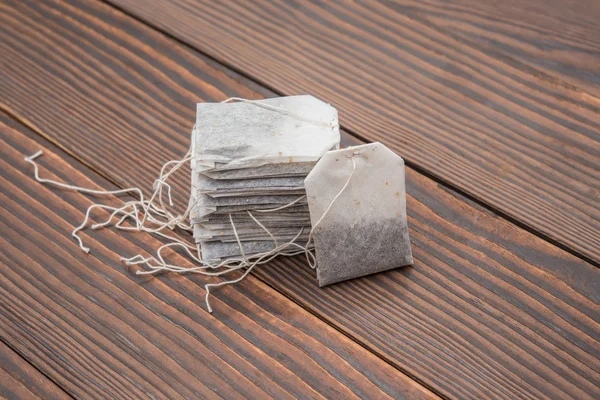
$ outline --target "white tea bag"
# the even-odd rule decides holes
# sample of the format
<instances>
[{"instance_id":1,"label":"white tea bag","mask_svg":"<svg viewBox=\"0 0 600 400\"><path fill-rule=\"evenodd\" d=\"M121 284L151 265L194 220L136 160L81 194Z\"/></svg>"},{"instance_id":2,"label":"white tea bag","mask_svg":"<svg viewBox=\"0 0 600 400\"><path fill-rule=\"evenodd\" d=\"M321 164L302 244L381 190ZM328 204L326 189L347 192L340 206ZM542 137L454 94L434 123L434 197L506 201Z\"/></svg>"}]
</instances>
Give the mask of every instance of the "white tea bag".
<instances>
[{"instance_id":1,"label":"white tea bag","mask_svg":"<svg viewBox=\"0 0 600 400\"><path fill-rule=\"evenodd\" d=\"M261 106L249 102L227 103L198 103L197 108L196 126L192 136L192 169L196 171L252 168L272 164L291 164L301 162L315 162L326 152L339 146L340 138L337 109L312 96L304 95L274 98L257 101Z\"/></svg>"},{"instance_id":2,"label":"white tea bag","mask_svg":"<svg viewBox=\"0 0 600 400\"><path fill-rule=\"evenodd\" d=\"M229 214L238 215L248 215L247 210L255 213L260 216L259 211L264 210L272 210L283 206L280 204L260 204L258 205L242 205L224 206L197 208L193 209L190 215L190 222L193 224L201 223L212 217L221 216L227 217ZM308 215L308 205L306 204L296 206L292 206L285 208L286 214L290 214L294 213L301 217ZM267 214L277 215L275 211Z\"/></svg>"},{"instance_id":3,"label":"white tea bag","mask_svg":"<svg viewBox=\"0 0 600 400\"><path fill-rule=\"evenodd\" d=\"M250 179L222 180L216 180L200 175L197 179L197 187L202 188L202 192L206 194L210 194L220 190L227 191L226 190L266 188L276 187L295 188L304 188L304 177L292 177L262 178L258 179L254 178Z\"/></svg>"},{"instance_id":4,"label":"white tea bag","mask_svg":"<svg viewBox=\"0 0 600 400\"><path fill-rule=\"evenodd\" d=\"M302 196L306 193L303 188L276 187L274 188L259 188L248 190L235 189L231 190L218 190L212 193L208 193L209 196L213 198L232 197L241 197L246 198L256 196L269 196L292 195L297 197Z\"/></svg>"},{"instance_id":5,"label":"white tea bag","mask_svg":"<svg viewBox=\"0 0 600 400\"><path fill-rule=\"evenodd\" d=\"M212 214L198 222L202 224L224 224L231 225L229 215L231 215L234 223L242 223L252 221L256 218L262 222L293 221L306 221L310 222L310 216L308 211L301 213L285 213L275 212L262 215L262 214L255 212L252 214L254 218L249 215L247 210L243 212L239 212L223 215L225 214Z\"/></svg>"},{"instance_id":6,"label":"white tea bag","mask_svg":"<svg viewBox=\"0 0 600 400\"><path fill-rule=\"evenodd\" d=\"M307 177L305 183L313 231L311 235L315 245L317 264L317 275L320 286L412 264L413 260L407 227L404 161L380 142L327 152Z\"/></svg>"},{"instance_id":7,"label":"white tea bag","mask_svg":"<svg viewBox=\"0 0 600 400\"><path fill-rule=\"evenodd\" d=\"M305 177L312 169L317 162L297 162L295 163L289 163L269 164L253 168L229 169L216 169L200 172L204 175L213 179L220 180L259 178L282 177L290 176L288 177L298 176ZM217 168L221 165L217 164Z\"/></svg>"},{"instance_id":8,"label":"white tea bag","mask_svg":"<svg viewBox=\"0 0 600 400\"><path fill-rule=\"evenodd\" d=\"M244 198L236 197L214 198L203 194L197 193L195 199L196 205L198 209L214 209L215 212L219 206L241 206L240 210L250 209L254 206L263 206L260 208L265 208L281 206L285 205L297 200L297 204L306 204L306 199L300 198L296 195L291 195L253 196Z\"/></svg>"},{"instance_id":9,"label":"white tea bag","mask_svg":"<svg viewBox=\"0 0 600 400\"><path fill-rule=\"evenodd\" d=\"M231 257L238 257L242 255L240 247L237 242L201 242L202 253L205 260L212 262L218 262ZM271 240L265 240L263 241L247 241L242 243L241 242L245 257L270 251L275 247L275 243ZM300 247L306 246L306 240L302 241L297 241ZM294 248L289 249L290 253L297 252ZM309 244L309 249L311 249L315 246Z\"/></svg>"}]
</instances>

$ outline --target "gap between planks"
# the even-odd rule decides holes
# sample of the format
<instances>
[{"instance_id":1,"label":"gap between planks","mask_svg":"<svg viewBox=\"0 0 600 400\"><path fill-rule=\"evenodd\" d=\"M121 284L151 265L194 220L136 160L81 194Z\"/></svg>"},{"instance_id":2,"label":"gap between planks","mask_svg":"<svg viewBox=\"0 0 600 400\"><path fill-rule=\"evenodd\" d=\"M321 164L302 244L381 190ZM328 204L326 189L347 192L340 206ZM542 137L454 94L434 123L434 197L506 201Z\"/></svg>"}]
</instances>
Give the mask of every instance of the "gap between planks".
<instances>
[{"instance_id":1,"label":"gap between planks","mask_svg":"<svg viewBox=\"0 0 600 400\"><path fill-rule=\"evenodd\" d=\"M0 346L6 347L5 351L14 353L14 356L25 365L31 367L33 374L28 377L35 378L33 375L39 374L43 381L45 377L44 385L45 383L51 388L55 389L59 392L52 395L57 395L56 398L67 398L76 399L50 376L45 373L30 361L20 352L12 346L2 337L0 337ZM37 394L32 392L35 388L27 386L25 382L22 382L11 375L11 377L26 387L26 389L30 391L30 394ZM8 382L0 382L0 387L5 384ZM2 370L3 365L0 365L0 370ZM48 396L51 394L47 393L44 395ZM22 371L22 373L28 372L30 371Z\"/></svg>"}]
</instances>

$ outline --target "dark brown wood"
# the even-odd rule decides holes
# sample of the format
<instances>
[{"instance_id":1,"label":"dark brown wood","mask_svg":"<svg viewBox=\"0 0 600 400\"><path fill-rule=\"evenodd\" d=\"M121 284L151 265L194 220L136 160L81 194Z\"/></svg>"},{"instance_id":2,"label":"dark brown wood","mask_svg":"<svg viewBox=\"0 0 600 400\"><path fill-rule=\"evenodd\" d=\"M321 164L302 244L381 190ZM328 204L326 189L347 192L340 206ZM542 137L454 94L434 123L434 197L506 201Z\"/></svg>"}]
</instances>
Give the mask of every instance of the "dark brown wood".
<instances>
[{"instance_id":1,"label":"dark brown wood","mask_svg":"<svg viewBox=\"0 0 600 400\"><path fill-rule=\"evenodd\" d=\"M423 383L448 397L541 398L593 398L599 396L600 347L599 270L483 209L409 168L407 172L410 233L416 260L415 266L319 289L303 258L283 259L256 271L260 278ZM102 173L123 185L142 184L148 189L162 163L186 152L196 101L221 100L233 94L257 99L265 92L202 57L192 50L101 4L79 2L75 6L53 1L46 4L24 2L10 8L4 29L13 34L3 36L11 62L4 67L1 97L17 117ZM235 288L216 292L214 296L229 305L227 312L246 308L245 301L230 301L231 291L245 293L257 283L248 280ZM174 285L177 290L189 280L167 274L159 279L162 284ZM98 240L93 246L119 246L118 235L106 234L111 241ZM63 246L79 254L75 243L65 241ZM177 187L187 193L185 178ZM259 304L271 308L271 298ZM195 296L201 298L202 290L197 286ZM184 296L194 292L185 285ZM141 138L148 139L151 145L143 146ZM38 87L35 93L23 88Z\"/></svg>"},{"instance_id":2,"label":"dark brown wood","mask_svg":"<svg viewBox=\"0 0 600 400\"><path fill-rule=\"evenodd\" d=\"M115 4L282 94L309 92L333 104L339 109L341 125L362 138L387 144L413 165L497 210L575 253L600 262L600 128L597 97L554 79L503 54L482 49L431 22L412 17L404 2L373 1L337 2L279 1L259 2L175 0L148 2L137 0L109 0ZM588 66L599 76L598 64Z\"/></svg>"},{"instance_id":3,"label":"dark brown wood","mask_svg":"<svg viewBox=\"0 0 600 400\"><path fill-rule=\"evenodd\" d=\"M253 277L242 286L225 287L214 300L214 317L205 311L203 281L193 277L171 276L153 278L139 277L119 261L119 255L131 255L157 247L160 243L148 234L122 235L106 230L84 236L93 251L88 255L82 252L70 236L71 227L83 218L83 211L94 202L79 193L51 189L38 183L31 177L31 167L22 160L41 147L45 150L43 175L50 179L65 180L87 187L106 187L111 185L47 142L32 139L35 134L24 130L0 114L0 167L3 172L0 199L0 335L39 369L52 378L73 396L81 398L218 398L284 398L303 397L328 398L434 398L433 393ZM183 258L175 256L174 262L183 263Z\"/></svg>"},{"instance_id":4,"label":"dark brown wood","mask_svg":"<svg viewBox=\"0 0 600 400\"><path fill-rule=\"evenodd\" d=\"M0 341L0 398L13 399L32 399L36 398L49 400L54 399L68 399L70 398L64 391L34 368L4 343Z\"/></svg>"},{"instance_id":5,"label":"dark brown wood","mask_svg":"<svg viewBox=\"0 0 600 400\"><path fill-rule=\"evenodd\" d=\"M411 18L430 23L463 40L476 47L510 57L525 69L532 67L544 78L555 84L567 83L576 86L582 97L591 94L590 101L600 96L600 27L598 23L600 19L600 4L595 0L573 0L568 2L553 0L504 1L482 0L456 0L451 2L436 0L416 1L404 0L393 6Z\"/></svg>"}]
</instances>

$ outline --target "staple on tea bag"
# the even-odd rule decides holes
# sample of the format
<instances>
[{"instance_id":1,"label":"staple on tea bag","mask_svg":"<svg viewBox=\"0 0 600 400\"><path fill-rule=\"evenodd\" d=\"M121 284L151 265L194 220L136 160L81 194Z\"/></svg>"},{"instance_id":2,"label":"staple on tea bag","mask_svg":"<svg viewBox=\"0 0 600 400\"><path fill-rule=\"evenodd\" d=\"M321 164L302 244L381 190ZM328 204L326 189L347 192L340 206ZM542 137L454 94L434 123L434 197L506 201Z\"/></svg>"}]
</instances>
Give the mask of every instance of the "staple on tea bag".
<instances>
[{"instance_id":1,"label":"staple on tea bag","mask_svg":"<svg viewBox=\"0 0 600 400\"><path fill-rule=\"evenodd\" d=\"M404 161L381 143L373 143L329 152L318 162L305 181L312 226L311 237L315 244L318 282L321 286L382 271L413 263L407 226Z\"/></svg>"}]
</instances>

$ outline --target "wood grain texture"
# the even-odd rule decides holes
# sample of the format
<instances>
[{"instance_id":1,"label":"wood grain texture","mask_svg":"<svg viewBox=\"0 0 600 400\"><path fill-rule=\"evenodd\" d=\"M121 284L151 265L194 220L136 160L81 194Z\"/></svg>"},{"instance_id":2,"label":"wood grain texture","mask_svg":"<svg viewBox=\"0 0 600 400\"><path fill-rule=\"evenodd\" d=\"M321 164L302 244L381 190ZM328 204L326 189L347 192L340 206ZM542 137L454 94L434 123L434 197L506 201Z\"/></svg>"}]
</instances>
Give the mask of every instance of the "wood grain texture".
<instances>
[{"instance_id":1,"label":"wood grain texture","mask_svg":"<svg viewBox=\"0 0 600 400\"><path fill-rule=\"evenodd\" d=\"M70 398L63 390L34 368L4 343L0 341L0 398L9 399L34 399L34 398L51 400L54 399L68 399Z\"/></svg>"},{"instance_id":2,"label":"wood grain texture","mask_svg":"<svg viewBox=\"0 0 600 400\"><path fill-rule=\"evenodd\" d=\"M50 179L67 180L88 187L106 187L110 184L46 142L38 143L31 138L35 134L19 132L19 127L0 114L2 184L0 191L0 335L41 370L56 381L69 393L80 398L435 398L431 392L253 277L240 286L225 288L214 301L214 317L205 311L202 280L180 276L160 278L138 277L119 262L119 255L135 255L139 250L156 248L159 242L148 234L122 236L108 230L96 232L85 239L92 249L90 256L83 253L69 236L72 226L82 220L84 210L94 202L82 195L41 186L31 176L31 167L22 159L41 147L45 149L43 175ZM174 262L183 263L183 257L174 255Z\"/></svg>"},{"instance_id":3,"label":"wood grain texture","mask_svg":"<svg viewBox=\"0 0 600 400\"><path fill-rule=\"evenodd\" d=\"M256 272L260 278L423 383L450 398L598 398L600 359L598 342L600 334L600 270L476 206L409 168L407 172L409 225L416 266L319 289L303 258L282 259ZM18 33L17 44L5 46L11 62L0 74L3 100L13 114L99 171L125 185L142 183L148 189L162 163L185 152L189 143L188 131L194 119L194 102L222 99L234 94L257 99L264 91L246 88L248 83L181 45L100 4L80 2L75 6L59 2L24 2L8 9L6 30ZM228 290L214 294L236 310L245 302L230 303ZM181 282L183 278L166 274L159 282ZM238 285L244 293L256 283L252 281ZM187 193L186 178L177 186ZM143 147L140 135L151 142ZM39 87L34 94L23 88ZM91 247L107 245L100 240ZM9 20L21 21L17 26Z\"/></svg>"},{"instance_id":4,"label":"wood grain texture","mask_svg":"<svg viewBox=\"0 0 600 400\"><path fill-rule=\"evenodd\" d=\"M545 0L511 1L471 0L455 0L451 2L434 0L418 1L404 0L394 6L412 18L431 23L485 51L497 52L538 71L551 81L560 85L560 81L576 86L578 90L589 93L596 97L600 96L600 27L597 22L600 18L600 4L594 0L573 0L567 1Z\"/></svg>"},{"instance_id":5,"label":"wood grain texture","mask_svg":"<svg viewBox=\"0 0 600 400\"><path fill-rule=\"evenodd\" d=\"M375 1L334 2L278 1L257 2L178 0L109 0L115 4L282 94L311 93L338 107L341 124L352 133L370 141L380 141L392 148L408 162L576 253L600 263L600 140L599 98L571 86L555 82L508 57L474 46L433 23L413 18L403 2Z\"/></svg>"}]
</instances>

